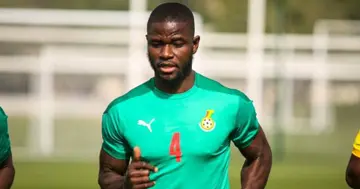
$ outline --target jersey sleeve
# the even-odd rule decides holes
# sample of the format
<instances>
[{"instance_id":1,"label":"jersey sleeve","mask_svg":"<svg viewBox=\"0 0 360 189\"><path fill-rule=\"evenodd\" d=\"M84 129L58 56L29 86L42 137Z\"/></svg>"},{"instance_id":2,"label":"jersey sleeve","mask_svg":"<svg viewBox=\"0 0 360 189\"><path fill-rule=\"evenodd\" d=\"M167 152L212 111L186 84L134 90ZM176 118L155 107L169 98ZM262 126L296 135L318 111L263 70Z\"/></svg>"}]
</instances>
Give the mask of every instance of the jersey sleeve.
<instances>
[{"instance_id":1,"label":"jersey sleeve","mask_svg":"<svg viewBox=\"0 0 360 189\"><path fill-rule=\"evenodd\" d=\"M358 131L357 136L355 138L353 145L352 154L357 157L360 158L360 131Z\"/></svg>"},{"instance_id":2,"label":"jersey sleeve","mask_svg":"<svg viewBox=\"0 0 360 189\"><path fill-rule=\"evenodd\" d=\"M1 107L0 108L0 164L4 162L9 156L11 153L11 146L9 134L8 129L8 117L5 113Z\"/></svg>"},{"instance_id":3,"label":"jersey sleeve","mask_svg":"<svg viewBox=\"0 0 360 189\"><path fill-rule=\"evenodd\" d=\"M102 148L106 153L114 158L123 160L131 158L130 157L131 153L130 148L123 134L124 129L124 125L123 124L117 115L114 115L110 112L105 112L102 117L102 140L103 138Z\"/></svg>"},{"instance_id":4,"label":"jersey sleeve","mask_svg":"<svg viewBox=\"0 0 360 189\"><path fill-rule=\"evenodd\" d=\"M232 133L231 138L237 148L242 149L243 149L249 146L252 142L257 134L259 130L259 124L256 116L256 112L253 103L249 100L244 102L240 102L238 110L236 117L235 128Z\"/></svg>"}]
</instances>

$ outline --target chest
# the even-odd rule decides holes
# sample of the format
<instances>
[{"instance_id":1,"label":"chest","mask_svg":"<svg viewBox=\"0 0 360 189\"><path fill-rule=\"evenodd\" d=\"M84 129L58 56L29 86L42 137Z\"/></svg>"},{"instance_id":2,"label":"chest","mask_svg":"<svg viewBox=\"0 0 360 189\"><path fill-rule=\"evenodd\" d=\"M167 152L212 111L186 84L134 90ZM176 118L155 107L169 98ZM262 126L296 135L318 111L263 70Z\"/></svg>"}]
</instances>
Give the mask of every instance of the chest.
<instances>
[{"instance_id":1,"label":"chest","mask_svg":"<svg viewBox=\"0 0 360 189\"><path fill-rule=\"evenodd\" d=\"M234 113L224 106L216 105L210 106L200 102L194 102L190 103L181 103L169 104L139 108L126 118L126 129L125 136L131 147L139 146L143 157L152 161L168 159L175 159L179 162L181 157L206 157L215 156L220 153L229 146L229 135L234 127L235 119Z\"/></svg>"}]
</instances>

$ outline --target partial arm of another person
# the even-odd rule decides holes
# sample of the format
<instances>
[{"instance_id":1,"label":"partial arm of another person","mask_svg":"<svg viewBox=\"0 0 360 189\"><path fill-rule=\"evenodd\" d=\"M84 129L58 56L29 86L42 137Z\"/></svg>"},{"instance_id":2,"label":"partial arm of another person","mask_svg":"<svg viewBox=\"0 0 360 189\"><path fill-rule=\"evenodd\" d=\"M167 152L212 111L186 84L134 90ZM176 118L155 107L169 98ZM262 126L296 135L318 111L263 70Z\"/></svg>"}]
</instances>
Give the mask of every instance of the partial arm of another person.
<instances>
[{"instance_id":1,"label":"partial arm of another person","mask_svg":"<svg viewBox=\"0 0 360 189\"><path fill-rule=\"evenodd\" d=\"M0 107L0 189L10 189L13 183L15 175L15 169L13 163L12 155L11 150L11 144L8 129L8 120L7 122L8 117L5 113L3 109Z\"/></svg>"},{"instance_id":2,"label":"partial arm of another person","mask_svg":"<svg viewBox=\"0 0 360 189\"><path fill-rule=\"evenodd\" d=\"M264 189L267 183L270 173L272 165L272 154L271 149L263 130L259 124L256 115L255 109L251 101L241 103L237 117L237 123L236 128L232 134L232 140L246 160L245 161L241 171L241 183L242 189Z\"/></svg>"},{"instance_id":3,"label":"partial arm of another person","mask_svg":"<svg viewBox=\"0 0 360 189\"><path fill-rule=\"evenodd\" d=\"M13 183L15 174L15 169L14 167L11 152L10 154L2 164L1 163L0 170L0 189L10 189Z\"/></svg>"},{"instance_id":4,"label":"partial arm of another person","mask_svg":"<svg viewBox=\"0 0 360 189\"><path fill-rule=\"evenodd\" d=\"M355 139L351 156L347 166L346 173L346 182L348 185L350 187L354 189L360 189L360 131L359 131Z\"/></svg>"}]
</instances>

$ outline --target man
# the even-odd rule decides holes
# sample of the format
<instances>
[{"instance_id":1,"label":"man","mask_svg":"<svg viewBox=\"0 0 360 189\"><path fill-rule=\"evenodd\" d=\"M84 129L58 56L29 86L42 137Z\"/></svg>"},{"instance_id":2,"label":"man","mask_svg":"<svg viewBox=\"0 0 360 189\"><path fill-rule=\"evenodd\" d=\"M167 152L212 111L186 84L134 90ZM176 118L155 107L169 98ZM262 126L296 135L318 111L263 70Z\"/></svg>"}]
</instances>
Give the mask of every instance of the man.
<instances>
[{"instance_id":1,"label":"man","mask_svg":"<svg viewBox=\"0 0 360 189\"><path fill-rule=\"evenodd\" d=\"M100 168L98 182L102 189L136 188L181 189L196 189L203 188L226 189L230 188L228 170L230 154L230 140L234 143L246 159L241 172L241 183L243 189L263 189L267 182L272 163L271 150L263 131L258 123L252 101L239 91L225 87L215 81L201 75L192 70L192 58L199 46L200 36L194 36L194 18L192 12L184 5L177 3L164 3L154 9L149 18L147 26L148 57L155 76L146 82L113 101L104 112L102 119L102 130L103 142L100 154ZM133 161L128 163L131 156Z\"/></svg>"},{"instance_id":2,"label":"man","mask_svg":"<svg viewBox=\"0 0 360 189\"><path fill-rule=\"evenodd\" d=\"M353 148L351 156L349 162L347 166L346 175L346 181L349 186L350 187L356 189L360 189L360 130L357 135L353 144Z\"/></svg>"},{"instance_id":3,"label":"man","mask_svg":"<svg viewBox=\"0 0 360 189\"><path fill-rule=\"evenodd\" d=\"M9 135L8 133L7 116L2 108L0 106L0 189L7 189L11 188L14 179L15 173L15 171L12 159L10 143Z\"/></svg>"}]
</instances>

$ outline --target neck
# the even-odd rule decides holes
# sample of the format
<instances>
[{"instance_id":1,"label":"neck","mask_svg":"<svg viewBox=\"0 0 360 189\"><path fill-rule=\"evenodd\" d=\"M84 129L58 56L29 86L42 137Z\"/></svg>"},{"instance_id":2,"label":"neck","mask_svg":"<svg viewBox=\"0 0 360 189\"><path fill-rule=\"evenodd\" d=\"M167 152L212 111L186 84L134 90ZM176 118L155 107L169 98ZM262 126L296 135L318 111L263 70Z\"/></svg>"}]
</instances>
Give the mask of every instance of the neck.
<instances>
[{"instance_id":1,"label":"neck","mask_svg":"<svg viewBox=\"0 0 360 189\"><path fill-rule=\"evenodd\" d=\"M193 71L191 71L191 73L179 82L164 82L164 81L160 79L155 77L155 86L160 90L167 93L171 94L182 93L187 91L192 88L195 82L195 72Z\"/></svg>"}]
</instances>

